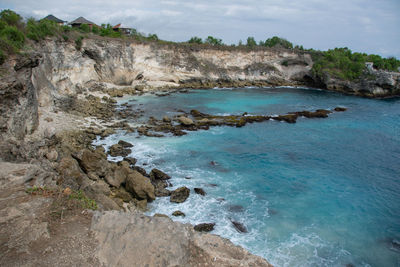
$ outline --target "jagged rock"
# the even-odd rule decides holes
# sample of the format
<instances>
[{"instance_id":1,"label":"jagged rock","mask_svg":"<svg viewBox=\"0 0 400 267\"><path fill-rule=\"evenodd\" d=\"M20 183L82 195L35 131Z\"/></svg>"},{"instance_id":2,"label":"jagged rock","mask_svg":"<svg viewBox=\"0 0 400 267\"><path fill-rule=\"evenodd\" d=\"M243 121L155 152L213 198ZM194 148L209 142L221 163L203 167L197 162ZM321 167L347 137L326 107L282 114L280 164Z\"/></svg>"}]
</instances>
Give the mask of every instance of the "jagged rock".
<instances>
[{"instance_id":1,"label":"jagged rock","mask_svg":"<svg viewBox=\"0 0 400 267\"><path fill-rule=\"evenodd\" d=\"M185 187L181 187L173 191L172 192L170 198L170 202L181 203L185 201L189 196L190 192L189 188Z\"/></svg>"},{"instance_id":2,"label":"jagged rock","mask_svg":"<svg viewBox=\"0 0 400 267\"><path fill-rule=\"evenodd\" d=\"M120 166L113 164L112 167L113 171L108 173L105 177L105 180L111 185L117 188L118 188L122 185L120 184L126 183L127 176L128 176L130 172L129 165L128 166Z\"/></svg>"},{"instance_id":3,"label":"jagged rock","mask_svg":"<svg viewBox=\"0 0 400 267\"><path fill-rule=\"evenodd\" d=\"M63 158L62 158L57 168L57 170L60 174L60 178L59 182L75 190L79 189L80 185L81 185L85 175L81 169L80 168L78 163L74 158L70 157L65 157Z\"/></svg>"},{"instance_id":4,"label":"jagged rock","mask_svg":"<svg viewBox=\"0 0 400 267\"><path fill-rule=\"evenodd\" d=\"M136 197L140 199L145 199L151 201L155 200L155 190L149 179L143 176L143 175L136 171L132 171L128 176L126 180L126 190L131 193Z\"/></svg>"},{"instance_id":5,"label":"jagged rock","mask_svg":"<svg viewBox=\"0 0 400 267\"><path fill-rule=\"evenodd\" d=\"M238 232L242 233L246 233L248 232L246 228L242 223L235 221L231 221L234 227Z\"/></svg>"},{"instance_id":6,"label":"jagged rock","mask_svg":"<svg viewBox=\"0 0 400 267\"><path fill-rule=\"evenodd\" d=\"M194 188L194 190L196 194L201 194L199 195L205 196L206 194L206 192L201 188Z\"/></svg>"},{"instance_id":7,"label":"jagged rock","mask_svg":"<svg viewBox=\"0 0 400 267\"><path fill-rule=\"evenodd\" d=\"M124 157L128 156L131 152L131 150L127 148L124 148L122 145L118 144L113 144L109 149L109 154L113 157L121 156Z\"/></svg>"},{"instance_id":8,"label":"jagged rock","mask_svg":"<svg viewBox=\"0 0 400 267\"><path fill-rule=\"evenodd\" d=\"M48 160L51 161L57 161L58 157L58 153L54 148L52 149L45 155Z\"/></svg>"},{"instance_id":9,"label":"jagged rock","mask_svg":"<svg viewBox=\"0 0 400 267\"><path fill-rule=\"evenodd\" d=\"M123 140L119 140L118 144L125 148L130 148L134 146L130 143Z\"/></svg>"},{"instance_id":10,"label":"jagged rock","mask_svg":"<svg viewBox=\"0 0 400 267\"><path fill-rule=\"evenodd\" d=\"M135 167L133 169L137 171L144 176L148 177L148 175L145 169L141 167L137 166L133 166Z\"/></svg>"},{"instance_id":11,"label":"jagged rock","mask_svg":"<svg viewBox=\"0 0 400 267\"><path fill-rule=\"evenodd\" d=\"M137 161L137 159L132 157L125 157L124 160L126 161L131 165L135 165Z\"/></svg>"},{"instance_id":12,"label":"jagged rock","mask_svg":"<svg viewBox=\"0 0 400 267\"><path fill-rule=\"evenodd\" d=\"M193 120L189 118L184 116L180 116L179 118L178 116L178 120L182 125L186 126L190 126L194 125L194 124Z\"/></svg>"},{"instance_id":13,"label":"jagged rock","mask_svg":"<svg viewBox=\"0 0 400 267\"><path fill-rule=\"evenodd\" d=\"M213 230L215 225L215 223L202 223L194 226L194 230L201 232L209 232Z\"/></svg>"},{"instance_id":14,"label":"jagged rock","mask_svg":"<svg viewBox=\"0 0 400 267\"><path fill-rule=\"evenodd\" d=\"M167 180L171 178L169 175L155 168L151 170L150 174L150 178L153 180Z\"/></svg>"},{"instance_id":15,"label":"jagged rock","mask_svg":"<svg viewBox=\"0 0 400 267\"><path fill-rule=\"evenodd\" d=\"M109 164L107 160L99 153L93 152L89 150L86 149L80 152L81 156L77 155L73 155L78 161L82 169L85 173L93 172L94 173L100 177L104 177L106 174L108 170Z\"/></svg>"},{"instance_id":16,"label":"jagged rock","mask_svg":"<svg viewBox=\"0 0 400 267\"><path fill-rule=\"evenodd\" d=\"M181 211L177 210L179 211L175 211L171 214L174 216L180 216L185 217L185 214Z\"/></svg>"},{"instance_id":17,"label":"jagged rock","mask_svg":"<svg viewBox=\"0 0 400 267\"><path fill-rule=\"evenodd\" d=\"M132 195L128 192L122 187L121 187L117 189L113 192L115 198L120 198L123 202L127 202L128 203L133 200L133 199Z\"/></svg>"}]
</instances>

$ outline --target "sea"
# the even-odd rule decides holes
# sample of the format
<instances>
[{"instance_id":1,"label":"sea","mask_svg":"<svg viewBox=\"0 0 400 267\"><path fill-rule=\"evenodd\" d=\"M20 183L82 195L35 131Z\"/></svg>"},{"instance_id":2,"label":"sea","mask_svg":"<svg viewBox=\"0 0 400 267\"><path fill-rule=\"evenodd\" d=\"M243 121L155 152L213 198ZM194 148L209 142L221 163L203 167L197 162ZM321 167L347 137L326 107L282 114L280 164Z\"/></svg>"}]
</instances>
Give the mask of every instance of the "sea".
<instances>
[{"instance_id":1,"label":"sea","mask_svg":"<svg viewBox=\"0 0 400 267\"><path fill-rule=\"evenodd\" d=\"M118 103L143 114L142 118L129 118L131 125L143 124L150 116L160 119L164 116L174 117L181 110L188 111L195 109L205 113L222 115L247 113L251 115L277 115L295 111L323 109L333 110L337 106L347 108L346 112L335 112L323 119L299 118L295 124L275 121L248 124L241 128L223 126L192 132L180 137L169 135L161 138L139 136L135 133L118 132L102 140L98 139L94 144L108 147L122 139L134 145L130 156L138 159L137 165L149 171L153 168L158 168L171 176L172 190L184 186L191 189L189 198L182 204L171 203L168 197L160 198L149 204L148 216L157 213L167 214L175 221L194 224L212 222L216 224L212 233L226 238L255 254L263 257L276 266L400 266L400 99L369 99L316 89L279 87L275 88L254 88L190 90L186 93L175 93L161 97L154 94L124 97ZM243 223L248 233L237 232L231 221ZM176 209L185 212L185 217L170 216ZM197 186L206 192L205 196L193 193ZM123 158L110 158L117 161Z\"/></svg>"}]
</instances>

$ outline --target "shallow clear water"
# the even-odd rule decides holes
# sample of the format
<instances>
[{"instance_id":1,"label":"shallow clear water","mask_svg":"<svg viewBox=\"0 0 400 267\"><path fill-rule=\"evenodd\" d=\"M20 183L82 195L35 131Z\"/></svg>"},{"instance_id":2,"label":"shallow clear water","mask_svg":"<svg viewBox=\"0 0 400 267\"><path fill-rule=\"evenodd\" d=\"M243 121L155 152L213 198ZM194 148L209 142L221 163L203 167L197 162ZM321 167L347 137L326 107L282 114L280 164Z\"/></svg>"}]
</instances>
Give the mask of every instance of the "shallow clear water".
<instances>
[{"instance_id":1,"label":"shallow clear water","mask_svg":"<svg viewBox=\"0 0 400 267\"><path fill-rule=\"evenodd\" d=\"M239 114L246 112L253 114L284 114L291 111L310 110L343 106L349 109L345 112L332 114L326 119L313 119L299 118L296 125L272 121L250 124L242 128L216 127L208 131L191 132L181 137L149 138L119 133L97 143L110 145L121 139L131 142L135 145L132 156L139 158L138 165L145 164L147 170L156 167L171 175L174 188L185 185L190 188L201 187L207 192L206 196L196 195L192 190L189 199L181 204L170 203L168 198L160 198L151 204L149 214L162 213L170 215L174 210L180 210L187 214L185 218L172 218L178 221L195 223L216 222L214 233L226 237L265 258L276 266L344 266L351 263L356 266L400 266L400 248L392 243L400 241L400 99L384 100L371 100L322 91L285 88L269 89L199 90L184 94L174 94L165 97L145 96L121 100L145 109L148 115L160 118L165 115L173 116L179 108L188 111L193 109L212 114ZM250 233L239 233L233 228L231 220L242 222Z\"/></svg>"}]
</instances>

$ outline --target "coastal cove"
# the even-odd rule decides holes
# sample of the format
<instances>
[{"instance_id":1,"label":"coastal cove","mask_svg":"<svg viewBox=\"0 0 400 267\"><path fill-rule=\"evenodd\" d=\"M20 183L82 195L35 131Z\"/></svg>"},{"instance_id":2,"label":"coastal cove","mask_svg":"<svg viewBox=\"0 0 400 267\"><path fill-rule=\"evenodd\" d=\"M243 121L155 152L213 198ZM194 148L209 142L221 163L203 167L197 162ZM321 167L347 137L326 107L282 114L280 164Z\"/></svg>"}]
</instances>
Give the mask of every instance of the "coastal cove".
<instances>
[{"instance_id":1,"label":"coastal cove","mask_svg":"<svg viewBox=\"0 0 400 267\"><path fill-rule=\"evenodd\" d=\"M196 110L213 115L242 114L246 112L250 115L274 115L303 110L332 109L339 106L347 108L346 112L331 113L328 118L299 118L295 124L270 121L249 124L241 128L221 126L211 127L208 131L200 130L181 136L149 137L120 131L103 139L97 138L93 145L102 145L107 149L121 139L133 144L131 156L138 160L136 164L149 171L155 167L171 175L172 190L184 185L191 189L189 198L182 204L170 203L168 197L159 197L149 205L148 215L165 214L177 221L195 224L209 222L216 223L213 233L228 238L233 242L266 259L275 266L343 266L350 264L357 266L395 266L399 264L400 220L400 183L398 179L400 152L400 102L398 98L383 100L366 99L313 89L283 87L279 88L254 88L191 90L186 93L171 93L161 97L154 94L145 94L141 96L126 96L118 101L119 106L142 114L137 118L125 118L133 126L147 122L150 117L161 119L165 116L172 118L181 111ZM231 221L241 222L249 233L238 233ZM170 215L177 210L183 211L186 217L175 217ZM203 188L205 196L194 193L193 188ZM123 158L110 158L118 161Z\"/></svg>"}]
</instances>

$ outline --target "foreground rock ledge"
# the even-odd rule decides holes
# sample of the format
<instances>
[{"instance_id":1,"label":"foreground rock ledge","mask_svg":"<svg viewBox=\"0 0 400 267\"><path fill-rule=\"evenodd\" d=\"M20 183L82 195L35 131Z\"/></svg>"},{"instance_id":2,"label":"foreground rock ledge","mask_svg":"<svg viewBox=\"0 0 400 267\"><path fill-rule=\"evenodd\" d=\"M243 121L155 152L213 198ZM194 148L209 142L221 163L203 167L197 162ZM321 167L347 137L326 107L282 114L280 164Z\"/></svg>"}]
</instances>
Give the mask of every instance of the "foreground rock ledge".
<instances>
[{"instance_id":1,"label":"foreground rock ledge","mask_svg":"<svg viewBox=\"0 0 400 267\"><path fill-rule=\"evenodd\" d=\"M101 213L97 211L93 217L91 228L98 243L96 255L100 263L106 266L272 266L267 261L260 257L251 254L243 248L234 245L227 239L215 235L196 233L190 224L183 224L174 222L168 218L160 217L148 217L138 213L127 213L115 211L109 211Z\"/></svg>"}]
</instances>

